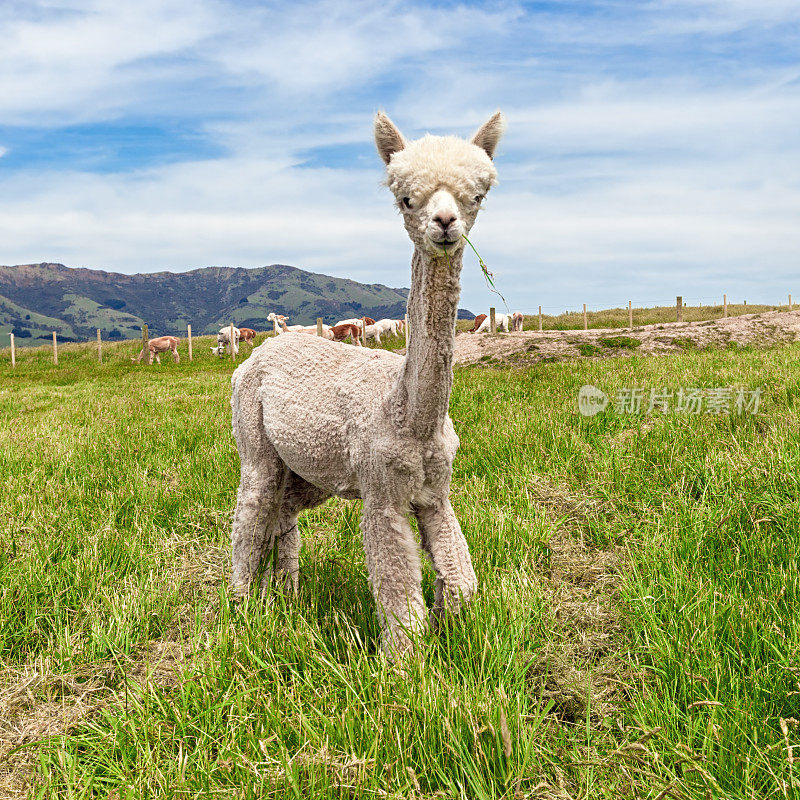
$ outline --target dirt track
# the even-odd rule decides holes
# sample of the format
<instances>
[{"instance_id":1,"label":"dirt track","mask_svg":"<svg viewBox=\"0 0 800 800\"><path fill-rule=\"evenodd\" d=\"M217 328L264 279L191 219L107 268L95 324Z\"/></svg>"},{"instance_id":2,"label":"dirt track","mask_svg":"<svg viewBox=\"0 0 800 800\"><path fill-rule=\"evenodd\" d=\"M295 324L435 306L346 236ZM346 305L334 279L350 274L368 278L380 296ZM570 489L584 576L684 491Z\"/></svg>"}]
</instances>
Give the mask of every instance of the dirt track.
<instances>
[{"instance_id":1,"label":"dirt track","mask_svg":"<svg viewBox=\"0 0 800 800\"><path fill-rule=\"evenodd\" d=\"M725 347L731 345L755 345L761 347L800 340L800 310L745 315L710 321L685 323L669 323L634 327L633 330L616 328L555 331L529 331L496 335L460 333L456 336L455 363L466 364L499 360L532 362L562 360L580 358L659 354L711 347Z\"/></svg>"}]
</instances>

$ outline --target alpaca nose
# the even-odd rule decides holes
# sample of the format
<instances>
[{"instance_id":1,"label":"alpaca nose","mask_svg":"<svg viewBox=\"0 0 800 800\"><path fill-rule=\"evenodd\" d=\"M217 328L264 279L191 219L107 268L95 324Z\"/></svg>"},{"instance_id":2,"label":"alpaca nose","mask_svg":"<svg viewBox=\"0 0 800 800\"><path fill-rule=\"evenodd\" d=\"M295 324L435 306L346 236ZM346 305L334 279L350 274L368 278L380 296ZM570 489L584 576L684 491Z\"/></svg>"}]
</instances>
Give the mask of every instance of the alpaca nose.
<instances>
[{"instance_id":1,"label":"alpaca nose","mask_svg":"<svg viewBox=\"0 0 800 800\"><path fill-rule=\"evenodd\" d=\"M439 211L434 217L434 221L438 223L444 231L456 220L456 215L450 211Z\"/></svg>"}]
</instances>

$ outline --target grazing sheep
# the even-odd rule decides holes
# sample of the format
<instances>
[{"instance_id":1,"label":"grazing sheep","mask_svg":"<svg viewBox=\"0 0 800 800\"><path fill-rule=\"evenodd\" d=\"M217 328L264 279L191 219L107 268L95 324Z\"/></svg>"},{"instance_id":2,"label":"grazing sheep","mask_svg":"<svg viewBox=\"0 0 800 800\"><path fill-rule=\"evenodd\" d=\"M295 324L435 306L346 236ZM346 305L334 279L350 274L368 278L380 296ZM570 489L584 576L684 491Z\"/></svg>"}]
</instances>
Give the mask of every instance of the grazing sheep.
<instances>
[{"instance_id":1,"label":"grazing sheep","mask_svg":"<svg viewBox=\"0 0 800 800\"><path fill-rule=\"evenodd\" d=\"M148 340L148 363L152 365L153 357L160 365L160 353L171 351L175 363L179 363L180 359L177 349L180 341L178 337L170 336L163 336ZM137 357L133 357L132 360L139 364L145 355L145 348L143 347Z\"/></svg>"},{"instance_id":2,"label":"grazing sheep","mask_svg":"<svg viewBox=\"0 0 800 800\"><path fill-rule=\"evenodd\" d=\"M317 337L283 336L268 339L233 373L232 424L240 458L241 476L232 531L232 591L239 597L247 596L263 562L262 592L268 591L274 578L289 590L297 590L300 543L297 521L300 511L317 506L333 495L364 499L361 528L367 568L383 630L382 649L395 657L411 648L426 619L418 545L408 517L412 513L419 523L420 541L436 572L433 617L456 612L475 595L477 584L469 550L449 498L453 462L459 441L447 411L453 382L453 360L464 241L478 214L481 200L497 179L492 157L505 125L498 112L470 140L429 135L409 143L386 115L380 112L375 119L375 142L387 168L387 182L414 245L407 313L412 334L405 357L388 351L349 347ZM277 576L269 567L276 549Z\"/></svg>"}]
</instances>

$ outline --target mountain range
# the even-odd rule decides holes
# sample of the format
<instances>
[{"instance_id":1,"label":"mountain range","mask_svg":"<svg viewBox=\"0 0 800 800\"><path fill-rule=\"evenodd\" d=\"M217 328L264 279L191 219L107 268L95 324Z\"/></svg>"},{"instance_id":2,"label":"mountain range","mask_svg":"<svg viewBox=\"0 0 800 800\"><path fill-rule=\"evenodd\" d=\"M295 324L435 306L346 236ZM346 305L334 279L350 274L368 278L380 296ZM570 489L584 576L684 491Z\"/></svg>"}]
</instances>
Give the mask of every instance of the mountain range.
<instances>
[{"instance_id":1,"label":"mountain range","mask_svg":"<svg viewBox=\"0 0 800 800\"><path fill-rule=\"evenodd\" d=\"M231 322L261 331L273 328L266 316L272 311L286 315L292 324L311 324L319 317L329 324L346 317L400 318L405 312L408 289L361 283L310 272L292 266L277 264L256 268L208 267L180 273L162 272L129 275L82 268L71 268L53 262L0 267L0 346L7 345L7 333L14 332L17 345L41 345L50 341L54 330L62 341L79 341L95 337L98 327L105 339L137 338L145 322L151 335L185 335L188 323L196 335L213 333ZM458 314L462 318L473 316L463 308Z\"/></svg>"}]
</instances>

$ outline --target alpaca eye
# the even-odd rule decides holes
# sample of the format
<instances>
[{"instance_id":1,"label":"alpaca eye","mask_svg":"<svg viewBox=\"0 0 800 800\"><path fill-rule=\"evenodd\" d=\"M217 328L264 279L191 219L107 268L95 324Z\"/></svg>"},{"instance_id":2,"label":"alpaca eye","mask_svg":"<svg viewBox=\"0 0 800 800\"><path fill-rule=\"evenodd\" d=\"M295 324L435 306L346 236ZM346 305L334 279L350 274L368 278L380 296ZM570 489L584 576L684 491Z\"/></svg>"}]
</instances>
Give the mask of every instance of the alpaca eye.
<instances>
[{"instance_id":1,"label":"alpaca eye","mask_svg":"<svg viewBox=\"0 0 800 800\"><path fill-rule=\"evenodd\" d=\"M405 208L410 209L412 208L411 202L409 197L402 197L402 202Z\"/></svg>"},{"instance_id":2,"label":"alpaca eye","mask_svg":"<svg viewBox=\"0 0 800 800\"><path fill-rule=\"evenodd\" d=\"M480 204L484 198L486 196L484 195L475 195L474 200L475 204Z\"/></svg>"}]
</instances>

